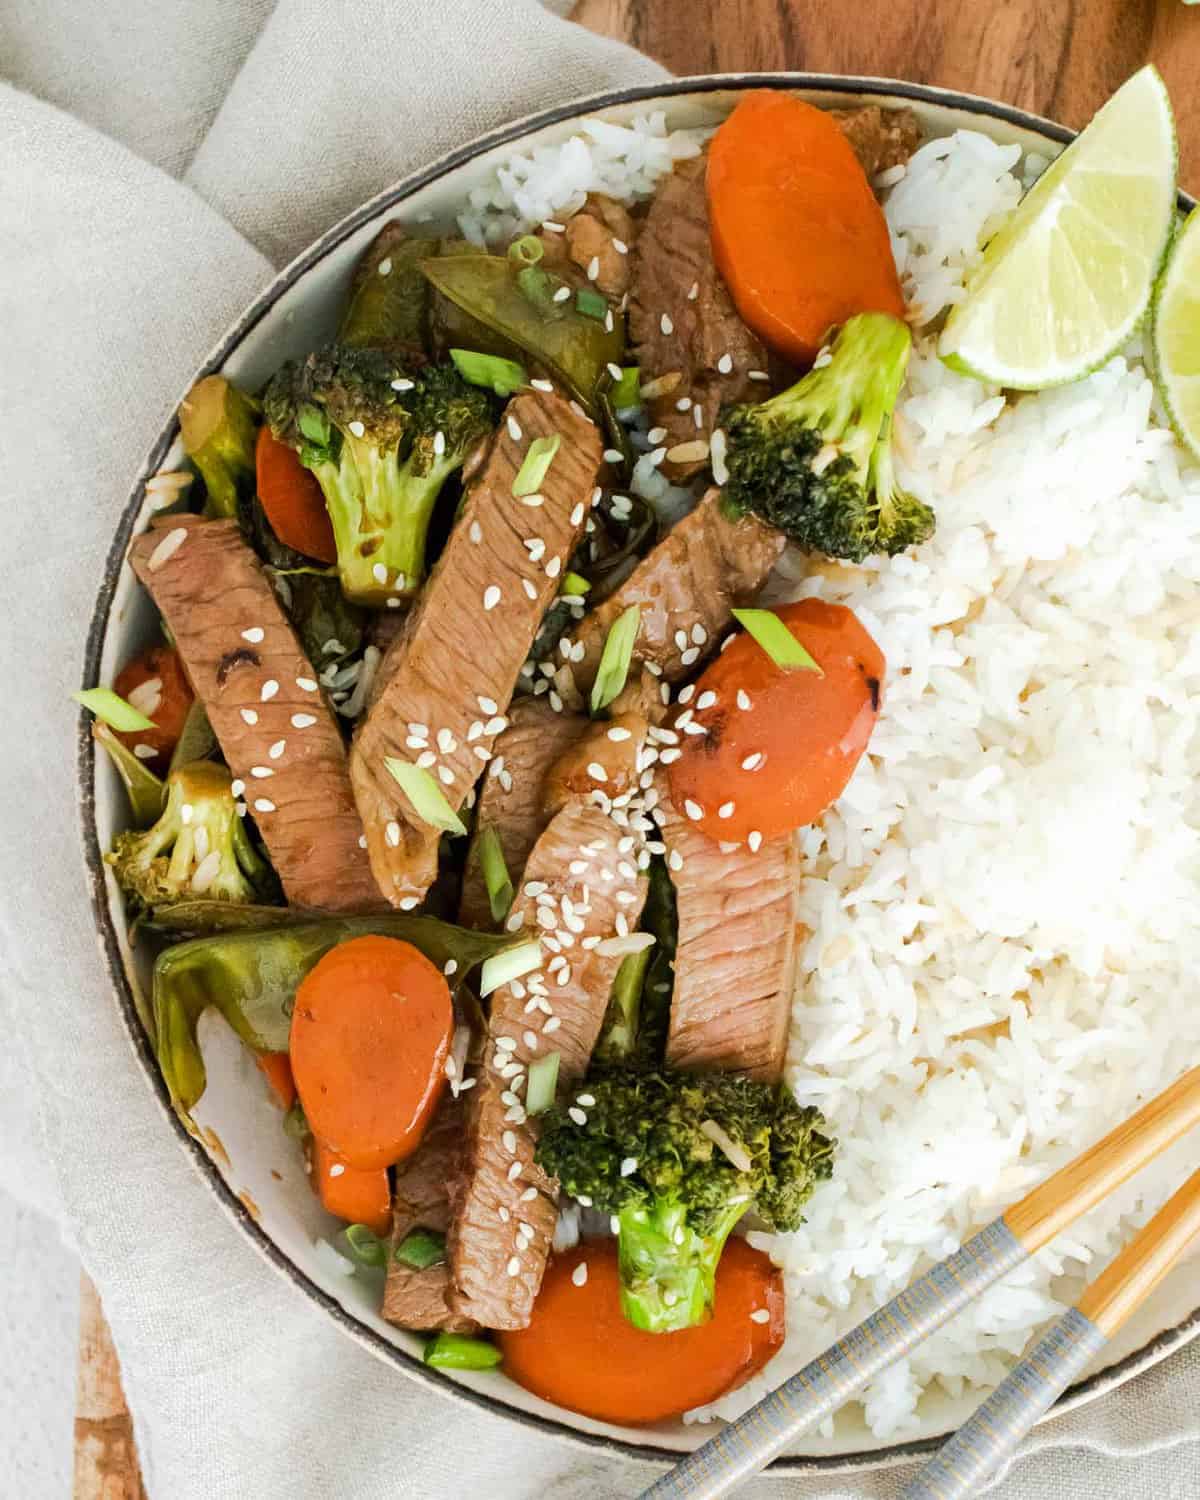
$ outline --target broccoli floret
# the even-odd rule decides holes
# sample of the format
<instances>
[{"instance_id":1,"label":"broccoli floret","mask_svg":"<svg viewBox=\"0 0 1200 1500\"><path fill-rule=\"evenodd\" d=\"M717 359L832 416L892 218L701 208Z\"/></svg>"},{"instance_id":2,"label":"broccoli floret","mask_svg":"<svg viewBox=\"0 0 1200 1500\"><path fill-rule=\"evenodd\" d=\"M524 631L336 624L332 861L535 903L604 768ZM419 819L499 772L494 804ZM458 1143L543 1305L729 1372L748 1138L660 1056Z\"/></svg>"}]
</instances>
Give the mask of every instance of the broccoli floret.
<instances>
[{"instance_id":1,"label":"broccoli floret","mask_svg":"<svg viewBox=\"0 0 1200 1500\"><path fill-rule=\"evenodd\" d=\"M237 810L228 769L210 761L195 761L171 772L167 781L165 805L157 821L145 831L128 831L118 835L110 852L105 857L123 891L139 905L149 910L196 897L245 903L254 901L270 877L270 868L253 847Z\"/></svg>"},{"instance_id":2,"label":"broccoli floret","mask_svg":"<svg viewBox=\"0 0 1200 1500\"><path fill-rule=\"evenodd\" d=\"M265 414L274 435L294 447L321 485L333 526L342 590L351 601L380 607L390 599L410 597L419 587L426 571L426 540L432 512L443 485L493 425L491 403L486 393L465 383L451 365L406 370L386 351L334 346L284 366L272 380L265 394Z\"/></svg>"},{"instance_id":3,"label":"broccoli floret","mask_svg":"<svg viewBox=\"0 0 1200 1500\"><path fill-rule=\"evenodd\" d=\"M787 1090L726 1074L701 1075L666 1071L621 1070L591 1076L582 1091L594 1100L583 1106L572 1100L553 1106L543 1117L537 1159L569 1195L590 1200L595 1208L618 1219L622 1311L635 1326L654 1332L668 1332L702 1323L712 1315L717 1266L729 1233L752 1205L775 1230L794 1230L802 1221L800 1210L818 1181L830 1175L833 1146L818 1110L800 1107ZM584 1110L586 1125L572 1121L568 1109Z\"/></svg>"},{"instance_id":4,"label":"broccoli floret","mask_svg":"<svg viewBox=\"0 0 1200 1500\"><path fill-rule=\"evenodd\" d=\"M828 362L810 371L788 390L760 404L731 407L722 418L727 441L725 501L736 512L752 511L804 548L858 563L875 552L893 555L930 537L936 524L933 510L897 486L890 449L892 416L908 362L912 338L905 323L884 313L865 313L849 318L835 337Z\"/></svg>"},{"instance_id":5,"label":"broccoli floret","mask_svg":"<svg viewBox=\"0 0 1200 1500\"><path fill-rule=\"evenodd\" d=\"M260 422L258 403L222 376L210 375L195 383L178 408L183 446L204 480L207 493L206 515L232 518L237 513L238 501L254 493L255 481L255 450Z\"/></svg>"}]
</instances>

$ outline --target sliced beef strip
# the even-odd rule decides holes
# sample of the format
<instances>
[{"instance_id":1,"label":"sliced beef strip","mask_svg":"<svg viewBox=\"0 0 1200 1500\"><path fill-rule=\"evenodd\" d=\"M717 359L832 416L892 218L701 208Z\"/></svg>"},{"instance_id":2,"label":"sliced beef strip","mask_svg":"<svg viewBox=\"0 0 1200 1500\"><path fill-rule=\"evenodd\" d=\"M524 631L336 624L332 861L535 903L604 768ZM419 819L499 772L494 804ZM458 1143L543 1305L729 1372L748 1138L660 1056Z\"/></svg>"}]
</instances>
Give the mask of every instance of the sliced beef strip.
<instances>
[{"instance_id":1,"label":"sliced beef strip","mask_svg":"<svg viewBox=\"0 0 1200 1500\"><path fill-rule=\"evenodd\" d=\"M476 805L474 831L464 873L459 920L468 927L489 928L493 923L488 895L479 860L479 836L487 825L495 828L510 876L516 880L550 818L543 793L547 772L563 751L589 729L588 721L577 715L556 712L543 696L519 699L510 709L508 727L495 739L493 760L488 764Z\"/></svg>"},{"instance_id":2,"label":"sliced beef strip","mask_svg":"<svg viewBox=\"0 0 1200 1500\"><path fill-rule=\"evenodd\" d=\"M544 266L579 284L591 284L617 304L628 289L630 278L630 248L633 242L633 221L626 206L601 194L589 194L583 206L558 230L543 229L539 236L544 247ZM594 259L596 276L589 275Z\"/></svg>"},{"instance_id":3,"label":"sliced beef strip","mask_svg":"<svg viewBox=\"0 0 1200 1500\"><path fill-rule=\"evenodd\" d=\"M723 513L720 489L710 489L696 508L676 524L613 595L584 617L573 639L585 646L585 657L573 666L576 683L588 691L594 679L609 629L623 611L635 603L641 606L641 622L634 653L636 659L656 666L667 681L677 681L717 647L720 636L732 620L731 609L753 601L787 544L782 534L751 515L732 520Z\"/></svg>"},{"instance_id":4,"label":"sliced beef strip","mask_svg":"<svg viewBox=\"0 0 1200 1500\"><path fill-rule=\"evenodd\" d=\"M781 1078L786 1050L797 952L799 854L791 836L763 844L756 854L743 845L721 847L672 807L666 776L657 779L661 832L677 900L678 934L666 1059L669 1065L683 1069L737 1071L762 1082Z\"/></svg>"},{"instance_id":5,"label":"sliced beef strip","mask_svg":"<svg viewBox=\"0 0 1200 1500\"><path fill-rule=\"evenodd\" d=\"M606 720L588 723L583 731L566 746L549 768L543 788L543 803L549 816L575 798L586 798L595 790L612 800L636 790L643 766L642 755L647 735L648 723L646 716L636 708L613 714Z\"/></svg>"},{"instance_id":6,"label":"sliced beef strip","mask_svg":"<svg viewBox=\"0 0 1200 1500\"><path fill-rule=\"evenodd\" d=\"M357 734L350 756L351 778L378 886L393 904L407 909L421 901L436 875L439 830L420 818L385 767L388 756L415 764L430 753L437 763L429 766L451 808L461 807L489 759L523 665L543 614L557 591L559 575L583 530L602 459L602 438L594 423L559 395L534 392L512 400L484 467L467 491L462 514L401 635L382 664L384 683ZM541 487L542 503L534 507L512 496L512 485L532 441L557 435L562 442ZM527 545L536 539L545 544L535 563Z\"/></svg>"},{"instance_id":7,"label":"sliced beef strip","mask_svg":"<svg viewBox=\"0 0 1200 1500\"><path fill-rule=\"evenodd\" d=\"M767 372L768 354L760 341L743 323L712 259L705 180L707 157L702 156L678 165L657 191L638 234L632 257L629 329L643 383L657 391L648 403L651 428L665 430L660 445L668 450L660 471L674 481L689 477L707 465L707 445L724 403L763 398L770 388L753 380L751 372ZM687 458L671 457L673 449L701 441L705 450Z\"/></svg>"},{"instance_id":8,"label":"sliced beef strip","mask_svg":"<svg viewBox=\"0 0 1200 1500\"><path fill-rule=\"evenodd\" d=\"M448 1298L455 1311L493 1329L527 1327L545 1266L557 1215L557 1184L534 1163L538 1121L526 1117L519 1101L526 1069L535 1057L558 1051L560 1090L582 1079L601 1028L621 955L598 953L595 944L637 925L648 884L618 845L629 835L596 807L573 801L552 820L531 851L514 910L523 914L527 930L543 930L545 943L555 954L556 972L501 988L492 996L487 1055L471 1099L465 1170L456 1180L448 1242L452 1287Z\"/></svg>"},{"instance_id":9,"label":"sliced beef strip","mask_svg":"<svg viewBox=\"0 0 1200 1500\"><path fill-rule=\"evenodd\" d=\"M383 906L361 842L363 830L353 798L344 746L335 718L319 688L315 670L304 653L268 579L234 520L206 520L189 515L164 518L133 542L129 558L135 572L152 595L176 641L195 692L203 703L234 778L245 783L245 796L291 905L315 909L370 910ZM170 551L177 532L183 532L182 543Z\"/></svg>"},{"instance_id":10,"label":"sliced beef strip","mask_svg":"<svg viewBox=\"0 0 1200 1500\"><path fill-rule=\"evenodd\" d=\"M922 130L916 116L911 109L885 110L875 105L831 112L869 178L891 167L905 164L922 142Z\"/></svg>"},{"instance_id":11,"label":"sliced beef strip","mask_svg":"<svg viewBox=\"0 0 1200 1500\"><path fill-rule=\"evenodd\" d=\"M450 1278L446 1261L420 1269L397 1261L394 1252L412 1230L420 1228L444 1234L449 1224L449 1184L459 1165L467 1099L447 1094L415 1154L396 1168L392 1232L390 1240L382 1316L396 1326L416 1330L444 1329L467 1334L477 1330L474 1321L452 1312L445 1300Z\"/></svg>"}]
</instances>

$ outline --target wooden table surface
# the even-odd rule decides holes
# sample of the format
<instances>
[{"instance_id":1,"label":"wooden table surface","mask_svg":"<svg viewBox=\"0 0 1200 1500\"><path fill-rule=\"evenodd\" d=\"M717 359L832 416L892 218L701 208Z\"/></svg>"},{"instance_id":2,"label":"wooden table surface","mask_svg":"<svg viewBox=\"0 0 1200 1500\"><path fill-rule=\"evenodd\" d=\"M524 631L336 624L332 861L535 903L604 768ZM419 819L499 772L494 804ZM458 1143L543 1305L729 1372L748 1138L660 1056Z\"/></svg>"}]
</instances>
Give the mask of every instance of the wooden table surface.
<instances>
[{"instance_id":1,"label":"wooden table surface","mask_svg":"<svg viewBox=\"0 0 1200 1500\"><path fill-rule=\"evenodd\" d=\"M1148 60L1156 63L1169 85L1179 130L1182 186L1200 190L1200 5L1190 9L1179 0L879 0L875 5L854 0L579 0L572 18L591 30L630 42L679 75L724 71L791 69L887 77L927 83L992 97L1079 128L1127 76ZM75 1500L143 1500L142 1488L114 1352L94 1291L85 1280L81 1319L80 1392L76 1430Z\"/></svg>"}]
</instances>

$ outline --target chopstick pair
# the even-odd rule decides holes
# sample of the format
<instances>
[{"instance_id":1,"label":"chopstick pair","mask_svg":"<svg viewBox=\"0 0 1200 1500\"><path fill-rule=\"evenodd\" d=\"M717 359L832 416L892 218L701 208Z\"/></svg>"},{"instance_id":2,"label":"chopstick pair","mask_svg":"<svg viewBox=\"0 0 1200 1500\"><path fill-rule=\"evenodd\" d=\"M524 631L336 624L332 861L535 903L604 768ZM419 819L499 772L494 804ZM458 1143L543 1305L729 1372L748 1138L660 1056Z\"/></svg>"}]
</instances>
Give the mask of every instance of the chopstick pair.
<instances>
[{"instance_id":1,"label":"chopstick pair","mask_svg":"<svg viewBox=\"0 0 1200 1500\"><path fill-rule=\"evenodd\" d=\"M770 1462L790 1441L824 1419L1008 1272L1035 1253L1200 1121L1200 1067L1196 1067L1072 1162L1063 1167L822 1354L670 1470L643 1494L642 1500L720 1500ZM903 1493L902 1500L962 1500L1013 1452L1029 1429L1169 1271L1200 1230L1200 1170L1180 1189L926 1466Z\"/></svg>"}]
</instances>

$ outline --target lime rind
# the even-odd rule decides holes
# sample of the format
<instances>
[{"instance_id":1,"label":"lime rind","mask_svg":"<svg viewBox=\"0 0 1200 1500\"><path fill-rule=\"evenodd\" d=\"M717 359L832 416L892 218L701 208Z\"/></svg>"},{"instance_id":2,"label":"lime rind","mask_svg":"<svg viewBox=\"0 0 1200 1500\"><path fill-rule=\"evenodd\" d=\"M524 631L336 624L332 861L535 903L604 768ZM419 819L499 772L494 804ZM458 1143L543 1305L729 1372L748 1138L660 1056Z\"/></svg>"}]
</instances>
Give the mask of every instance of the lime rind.
<instances>
[{"instance_id":1,"label":"lime rind","mask_svg":"<svg viewBox=\"0 0 1200 1500\"><path fill-rule=\"evenodd\" d=\"M952 310L938 345L943 363L960 374L1015 390L1033 390L1071 383L1101 368L1142 326L1167 259L1175 216L1178 145L1169 98L1158 71L1149 65L1131 78L1048 168L990 243L968 284L965 300ZM1000 342L1012 348L1022 334L1028 335L1022 359L998 356ZM1108 274L1110 295L1099 295L1094 270L1101 261ZM1077 347L1061 350L1060 341L1073 333ZM1055 307L1055 282L1060 304L1070 298L1069 314ZM1090 243L1090 254L1081 258L1075 246ZM1058 227L1063 218L1070 218L1071 233ZM1130 128L1134 109L1143 127ZM1103 309L1119 302L1111 317Z\"/></svg>"},{"instance_id":2,"label":"lime rind","mask_svg":"<svg viewBox=\"0 0 1200 1500\"><path fill-rule=\"evenodd\" d=\"M1149 335L1149 367L1162 404L1175 435L1193 457L1200 461L1200 208L1196 208L1176 227L1167 260L1155 286L1151 304ZM1179 352L1166 347L1169 338L1172 344L1186 345L1191 368L1178 370Z\"/></svg>"}]
</instances>

